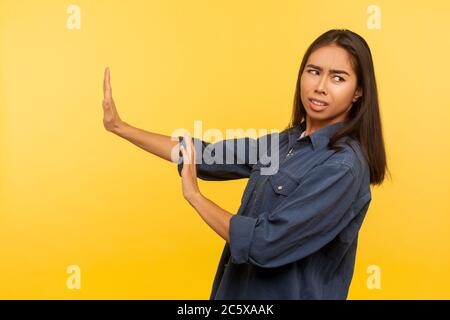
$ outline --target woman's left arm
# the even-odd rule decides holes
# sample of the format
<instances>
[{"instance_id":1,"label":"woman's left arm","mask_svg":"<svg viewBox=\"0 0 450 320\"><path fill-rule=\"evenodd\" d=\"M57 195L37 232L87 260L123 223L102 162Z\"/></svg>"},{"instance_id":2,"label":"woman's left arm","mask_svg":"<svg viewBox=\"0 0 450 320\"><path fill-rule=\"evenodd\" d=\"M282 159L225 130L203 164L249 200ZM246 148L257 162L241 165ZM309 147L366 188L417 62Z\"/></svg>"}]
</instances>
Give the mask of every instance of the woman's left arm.
<instances>
[{"instance_id":1,"label":"woman's left arm","mask_svg":"<svg viewBox=\"0 0 450 320\"><path fill-rule=\"evenodd\" d=\"M183 168L181 172L182 176L182 186L183 196L200 215L203 220L217 233L225 240L229 242L229 227L232 214L221 208L211 201L202 195L199 189L197 181L197 176L195 163L196 155L194 145L190 136L186 132L184 141L187 141L185 149L183 145L180 147L183 157Z\"/></svg>"}]
</instances>

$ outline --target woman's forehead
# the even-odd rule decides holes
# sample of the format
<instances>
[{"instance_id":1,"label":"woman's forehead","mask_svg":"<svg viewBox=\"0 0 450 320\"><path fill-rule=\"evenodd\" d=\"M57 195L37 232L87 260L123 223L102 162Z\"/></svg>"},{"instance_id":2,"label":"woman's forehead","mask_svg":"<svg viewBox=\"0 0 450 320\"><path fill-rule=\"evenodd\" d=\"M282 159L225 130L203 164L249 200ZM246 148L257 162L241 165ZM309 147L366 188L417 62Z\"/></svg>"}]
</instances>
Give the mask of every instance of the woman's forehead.
<instances>
[{"instance_id":1,"label":"woman's forehead","mask_svg":"<svg viewBox=\"0 0 450 320\"><path fill-rule=\"evenodd\" d=\"M350 56L346 50L340 47L334 46L326 46L318 49L311 53L308 59L307 64L311 64L317 66L326 71L329 70L343 70L349 73L353 72Z\"/></svg>"}]
</instances>

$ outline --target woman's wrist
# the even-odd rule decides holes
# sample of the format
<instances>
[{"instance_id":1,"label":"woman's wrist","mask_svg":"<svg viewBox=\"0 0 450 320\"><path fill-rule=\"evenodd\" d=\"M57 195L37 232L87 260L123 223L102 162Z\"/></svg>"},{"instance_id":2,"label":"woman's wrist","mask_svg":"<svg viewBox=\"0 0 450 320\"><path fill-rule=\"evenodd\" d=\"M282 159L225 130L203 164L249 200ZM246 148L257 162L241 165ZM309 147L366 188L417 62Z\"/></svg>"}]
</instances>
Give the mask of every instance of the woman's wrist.
<instances>
[{"instance_id":1,"label":"woman's wrist","mask_svg":"<svg viewBox=\"0 0 450 320\"><path fill-rule=\"evenodd\" d=\"M112 132L122 137L123 137L126 131L129 126L129 124L123 121L120 122L120 123L113 128Z\"/></svg>"}]
</instances>

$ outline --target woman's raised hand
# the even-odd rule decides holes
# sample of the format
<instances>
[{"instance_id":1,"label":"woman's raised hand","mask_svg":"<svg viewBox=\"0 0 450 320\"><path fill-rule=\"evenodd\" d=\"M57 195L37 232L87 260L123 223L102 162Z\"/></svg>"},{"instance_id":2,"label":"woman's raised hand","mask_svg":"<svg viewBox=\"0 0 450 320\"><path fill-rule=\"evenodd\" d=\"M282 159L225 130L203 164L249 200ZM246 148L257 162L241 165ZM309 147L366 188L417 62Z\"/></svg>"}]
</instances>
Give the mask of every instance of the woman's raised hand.
<instances>
[{"instance_id":1,"label":"woman's raised hand","mask_svg":"<svg viewBox=\"0 0 450 320\"><path fill-rule=\"evenodd\" d=\"M103 106L103 122L104 126L107 131L113 132L125 124L121 119L116 109L114 101L112 97L112 91L110 81L110 70L108 66L105 70L104 76L103 89L104 93Z\"/></svg>"}]
</instances>

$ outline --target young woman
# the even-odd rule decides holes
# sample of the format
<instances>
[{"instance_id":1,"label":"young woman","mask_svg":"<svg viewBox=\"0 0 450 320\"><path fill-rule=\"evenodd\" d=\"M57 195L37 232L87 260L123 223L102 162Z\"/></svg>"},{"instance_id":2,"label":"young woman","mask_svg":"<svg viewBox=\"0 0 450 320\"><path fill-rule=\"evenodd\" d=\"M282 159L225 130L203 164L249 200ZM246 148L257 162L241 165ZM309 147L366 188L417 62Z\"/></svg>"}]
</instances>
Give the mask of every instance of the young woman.
<instances>
[{"instance_id":1,"label":"young woman","mask_svg":"<svg viewBox=\"0 0 450 320\"><path fill-rule=\"evenodd\" d=\"M105 72L104 89L104 125L107 130L166 160L178 162L178 172L182 179L182 194L206 223L226 241L212 288L210 299L346 299L354 270L358 234L371 200L370 185L379 185L383 182L387 169L374 70L370 49L362 37L349 30L330 30L317 38L306 51L300 66L291 121L284 131L266 135L257 139L245 138L228 139L211 144L185 134L174 141L170 137L134 128L120 119L112 99L108 68ZM200 192L196 178L207 180L223 180L249 178L238 213L234 215L219 207ZM235 146L240 142L245 144L247 152L262 147L262 140L278 139L278 150L269 150L280 158L277 173L262 176L261 171L266 165L259 160L253 164L248 161L249 155L239 155ZM205 164L205 147L234 155L234 162ZM178 159L173 159L173 150L180 155Z\"/></svg>"}]
</instances>

